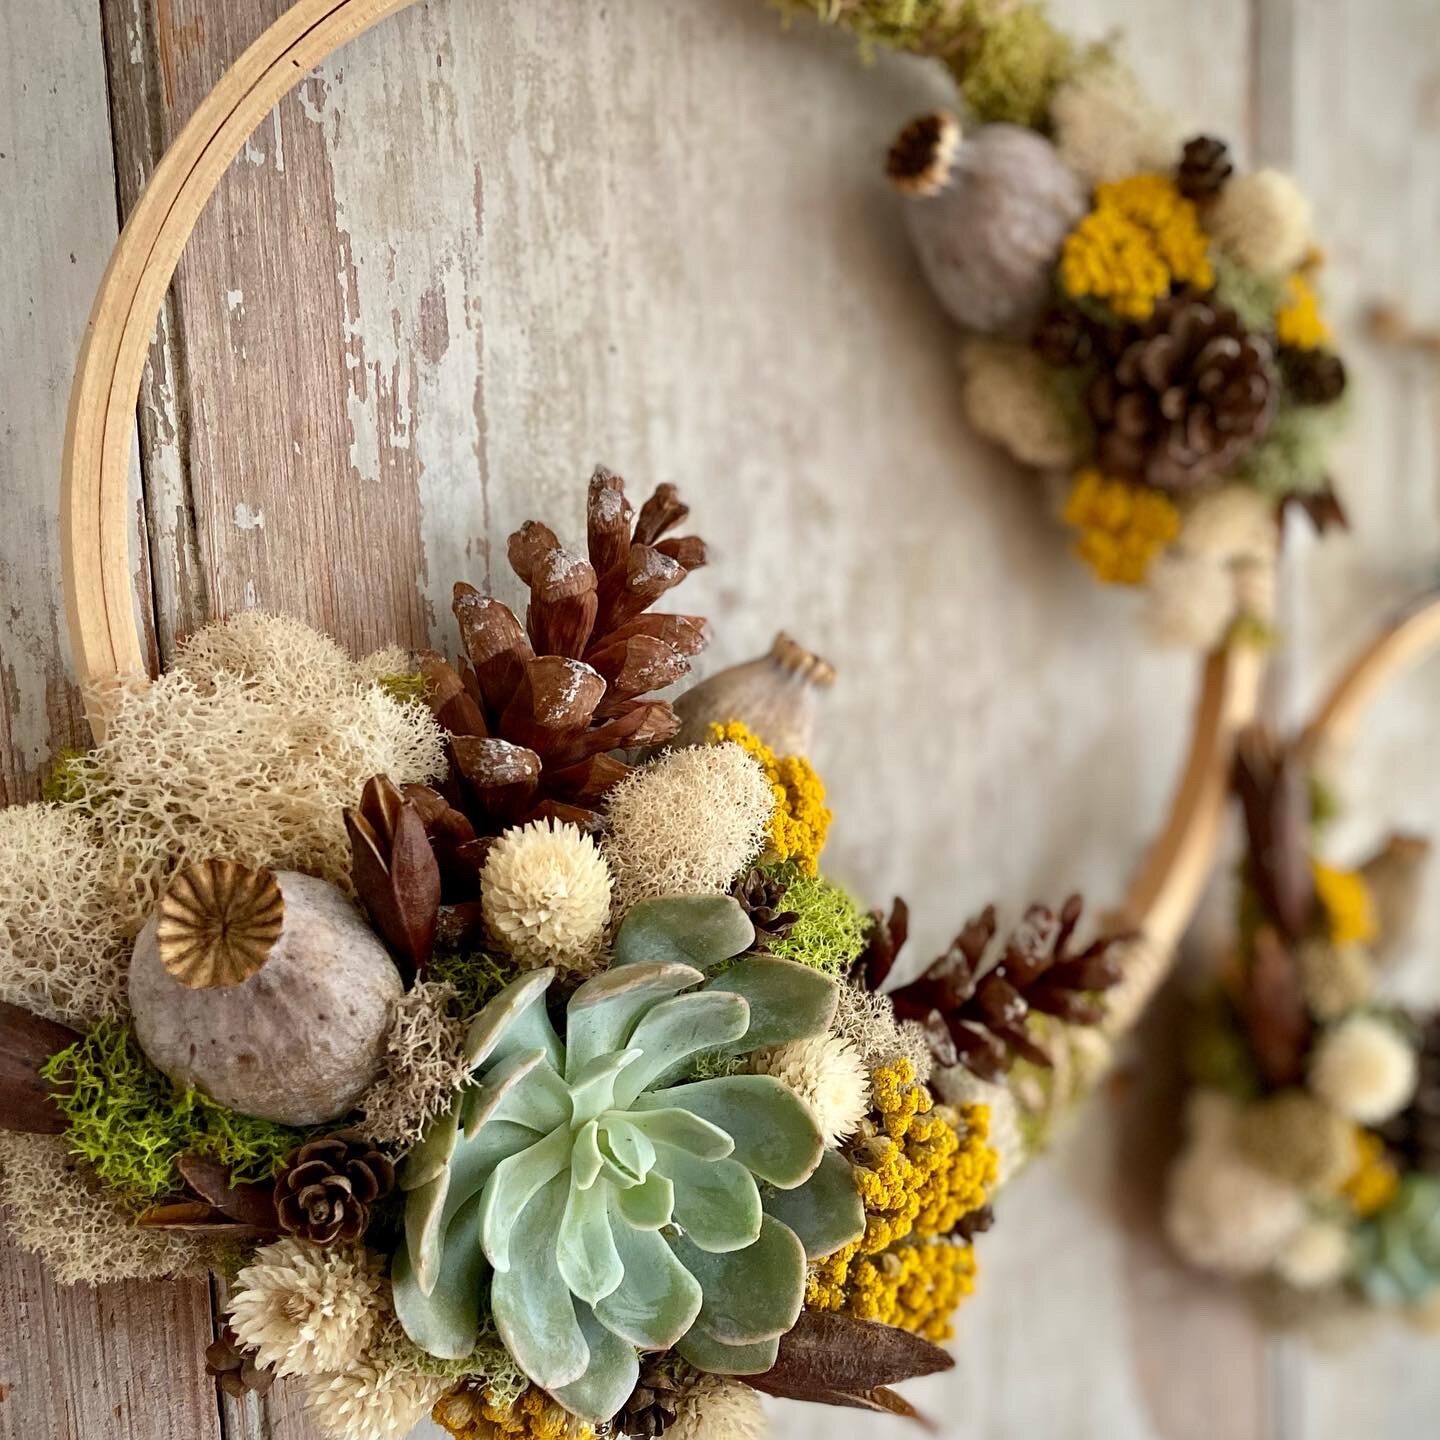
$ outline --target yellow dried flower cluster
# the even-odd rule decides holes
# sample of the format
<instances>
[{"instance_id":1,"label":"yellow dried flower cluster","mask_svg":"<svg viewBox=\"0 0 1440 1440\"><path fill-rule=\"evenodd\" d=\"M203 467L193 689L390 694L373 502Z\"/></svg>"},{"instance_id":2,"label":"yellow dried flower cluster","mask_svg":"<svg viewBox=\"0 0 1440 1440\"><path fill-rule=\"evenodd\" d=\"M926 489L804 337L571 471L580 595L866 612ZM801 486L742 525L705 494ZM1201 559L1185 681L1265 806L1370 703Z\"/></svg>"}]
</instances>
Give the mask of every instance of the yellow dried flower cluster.
<instances>
[{"instance_id":1,"label":"yellow dried flower cluster","mask_svg":"<svg viewBox=\"0 0 1440 1440\"><path fill-rule=\"evenodd\" d=\"M873 1259L856 1260L850 1273L847 1312L857 1318L883 1323L915 1333L940 1344L955 1335L951 1317L960 1304L975 1288L976 1262L972 1245L938 1238L914 1244L906 1243Z\"/></svg>"},{"instance_id":2,"label":"yellow dried flower cluster","mask_svg":"<svg viewBox=\"0 0 1440 1440\"><path fill-rule=\"evenodd\" d=\"M1181 521L1177 508L1165 495L1150 488L1107 477L1093 466L1078 471L1063 513L1065 522L1080 532L1075 548L1101 582L1112 584L1137 585L1143 583L1153 559L1179 534Z\"/></svg>"},{"instance_id":3,"label":"yellow dried flower cluster","mask_svg":"<svg viewBox=\"0 0 1440 1440\"><path fill-rule=\"evenodd\" d=\"M818 862L834 814L826 805L825 785L807 759L801 755L780 757L743 723L734 721L709 726L708 739L713 743L736 743L760 765L775 797L775 808L770 821L769 860L793 861L803 873L813 876L818 873Z\"/></svg>"},{"instance_id":4,"label":"yellow dried flower cluster","mask_svg":"<svg viewBox=\"0 0 1440 1440\"><path fill-rule=\"evenodd\" d=\"M1333 338L1330 329L1321 312L1319 298L1314 286L1305 274L1298 272L1289 277L1284 303L1276 310L1275 325L1277 338L1282 346L1300 350L1310 350L1326 345Z\"/></svg>"},{"instance_id":5,"label":"yellow dried flower cluster","mask_svg":"<svg viewBox=\"0 0 1440 1440\"><path fill-rule=\"evenodd\" d=\"M1366 880L1359 872L1341 869L1316 861L1312 865L1316 893L1325 913L1330 940L1337 945L1370 943L1377 937L1378 927L1373 898Z\"/></svg>"},{"instance_id":6,"label":"yellow dried flower cluster","mask_svg":"<svg viewBox=\"0 0 1440 1440\"><path fill-rule=\"evenodd\" d=\"M1339 1192L1360 1219L1371 1217L1386 1207L1394 1196L1399 1185L1399 1175L1380 1137L1369 1131L1358 1130L1355 1139L1359 1161Z\"/></svg>"},{"instance_id":7,"label":"yellow dried flower cluster","mask_svg":"<svg viewBox=\"0 0 1440 1440\"><path fill-rule=\"evenodd\" d=\"M553 1401L538 1387L530 1386L512 1406L497 1406L491 1391L464 1384L446 1394L433 1408L431 1418L455 1440L594 1440L595 1432Z\"/></svg>"},{"instance_id":8,"label":"yellow dried flower cluster","mask_svg":"<svg viewBox=\"0 0 1440 1440\"><path fill-rule=\"evenodd\" d=\"M1120 317L1145 320L1176 283L1208 289L1214 285L1214 271L1195 205L1180 194L1173 181L1164 175L1143 173L1097 186L1092 210L1072 230L1064 243L1059 269L1061 284L1070 297L1102 300Z\"/></svg>"},{"instance_id":9,"label":"yellow dried flower cluster","mask_svg":"<svg viewBox=\"0 0 1440 1440\"><path fill-rule=\"evenodd\" d=\"M807 1304L816 1309L839 1311L932 1335L944 1330L951 1311L973 1287L974 1263L969 1247L946 1242L941 1246L915 1244L949 1236L963 1217L982 1206L997 1174L997 1158L988 1142L988 1108L982 1105L936 1108L927 1089L915 1082L914 1067L906 1058L877 1067L872 1078L874 1111L848 1152L866 1212L865 1237L815 1265L807 1287Z\"/></svg>"}]
</instances>

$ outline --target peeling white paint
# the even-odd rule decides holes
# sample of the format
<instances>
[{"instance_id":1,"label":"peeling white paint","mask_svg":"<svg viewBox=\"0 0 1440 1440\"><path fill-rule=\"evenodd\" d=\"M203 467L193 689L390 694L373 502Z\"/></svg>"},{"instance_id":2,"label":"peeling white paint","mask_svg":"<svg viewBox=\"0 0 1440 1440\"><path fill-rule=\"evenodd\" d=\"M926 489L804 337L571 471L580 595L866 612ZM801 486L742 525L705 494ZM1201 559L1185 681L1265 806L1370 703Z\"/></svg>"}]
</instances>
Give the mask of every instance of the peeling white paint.
<instances>
[{"instance_id":1,"label":"peeling white paint","mask_svg":"<svg viewBox=\"0 0 1440 1440\"><path fill-rule=\"evenodd\" d=\"M263 529L265 525L265 513L263 507L252 507L244 502L239 502L234 506L233 519L235 527L242 531L250 531Z\"/></svg>"},{"instance_id":2,"label":"peeling white paint","mask_svg":"<svg viewBox=\"0 0 1440 1440\"><path fill-rule=\"evenodd\" d=\"M244 294L243 289L233 289L225 291L225 300L226 308L232 316L242 317L244 312Z\"/></svg>"}]
</instances>

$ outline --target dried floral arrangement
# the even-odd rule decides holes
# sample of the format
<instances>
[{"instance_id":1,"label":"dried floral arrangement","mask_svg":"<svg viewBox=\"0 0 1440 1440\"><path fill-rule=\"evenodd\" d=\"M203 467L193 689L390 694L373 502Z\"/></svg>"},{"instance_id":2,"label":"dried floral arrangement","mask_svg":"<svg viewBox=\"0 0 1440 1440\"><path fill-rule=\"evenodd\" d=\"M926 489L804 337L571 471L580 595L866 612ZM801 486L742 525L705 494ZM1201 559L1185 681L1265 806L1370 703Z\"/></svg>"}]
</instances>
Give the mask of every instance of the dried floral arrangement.
<instances>
[{"instance_id":1,"label":"dried floral arrangement","mask_svg":"<svg viewBox=\"0 0 1440 1440\"><path fill-rule=\"evenodd\" d=\"M782 8L850 28L866 46L936 57L959 90L960 114L928 113L904 128L886 160L925 276L945 312L963 329L961 400L975 429L1063 487L1062 519L1076 532L1075 549L1099 581L1144 588L1147 629L1162 644L1209 648L1236 632L1263 640L1273 615L1273 573L1284 507L1298 503L1321 529L1344 521L1326 461L1344 413L1345 369L1322 311L1316 282L1323 258L1313 236L1310 204L1291 177L1269 168L1243 172L1225 141L1187 132L1151 100L1110 44L1082 46L1058 30L1032 0L781 0Z\"/></svg>"},{"instance_id":2,"label":"dried floral arrangement","mask_svg":"<svg viewBox=\"0 0 1440 1440\"><path fill-rule=\"evenodd\" d=\"M293 1376L323 1430L344 1440L397 1438L428 1412L454 1436L758 1436L761 1394L913 1416L892 1384L947 1367L951 1314L975 1284L974 1236L990 1223L989 1197L1017 1151L1003 1077L1011 1061L1050 1062L1030 1013L1079 1029L1099 1018L1094 998L1119 976L1106 941L1074 953L1078 900L1056 916L1035 909L1002 945L989 911L920 979L880 995L905 933L904 906L878 925L819 870L831 812L806 752L829 667L782 636L769 654L663 700L705 642L704 620L651 608L707 557L672 486L633 511L618 477L599 469L590 484L583 555L536 521L509 537L509 562L529 592L525 616L462 583L454 589L461 655L382 653L357 662L299 623L248 612L193 635L161 678L113 684L101 743L57 763L45 802L0 811L0 1194L12 1234L69 1283L221 1272L228 1325L206 1355L211 1374L234 1396Z\"/></svg>"},{"instance_id":3,"label":"dried floral arrangement","mask_svg":"<svg viewBox=\"0 0 1440 1440\"><path fill-rule=\"evenodd\" d=\"M1411 949L1429 842L1418 835L1393 834L1356 868L1339 868L1325 859L1325 829L1337 810L1329 788L1318 776L1312 734L1283 743L1256 729L1243 738L1235 775L1249 842L1239 878L1237 940L1210 988L1195 1000L1186 1059L1191 1081L1183 1146L1170 1174L1165 1221L1170 1240L1188 1263L1229 1278L1251 1281L1273 1317L1315 1319L1368 1307L1395 1311L1432 1330L1440 1321L1440 1017L1407 1009L1386 994L1386 975Z\"/></svg>"}]
</instances>

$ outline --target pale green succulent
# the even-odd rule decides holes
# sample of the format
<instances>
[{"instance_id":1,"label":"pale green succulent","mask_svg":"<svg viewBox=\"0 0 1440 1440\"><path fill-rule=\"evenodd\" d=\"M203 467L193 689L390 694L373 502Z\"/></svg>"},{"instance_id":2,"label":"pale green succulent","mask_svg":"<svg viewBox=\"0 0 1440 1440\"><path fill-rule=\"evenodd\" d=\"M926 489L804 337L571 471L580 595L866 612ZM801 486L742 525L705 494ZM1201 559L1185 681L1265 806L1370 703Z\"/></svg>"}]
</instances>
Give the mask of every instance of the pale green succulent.
<instances>
[{"instance_id":1,"label":"pale green succulent","mask_svg":"<svg viewBox=\"0 0 1440 1440\"><path fill-rule=\"evenodd\" d=\"M750 921L728 896L659 899L634 906L618 931L612 968L581 985L568 1002L564 1043L552 1028L543 999L553 972L534 971L516 980L474 1017L466 1043L477 1081L428 1132L403 1165L407 1241L395 1257L392 1276L397 1314L410 1338L433 1355L459 1359L474 1346L486 1299L500 1336L521 1369L571 1411L595 1423L608 1420L631 1394L638 1375L637 1350L676 1350L700 1370L755 1375L774 1366L780 1337L796 1323L803 1301L807 1259L831 1253L863 1233L864 1214L847 1162L824 1148L811 1110L777 1080L751 1073L686 1083L696 1057L747 1052L825 1032L838 999L835 983L802 964L750 955L708 980L704 971L747 950L754 937Z\"/></svg>"}]
</instances>

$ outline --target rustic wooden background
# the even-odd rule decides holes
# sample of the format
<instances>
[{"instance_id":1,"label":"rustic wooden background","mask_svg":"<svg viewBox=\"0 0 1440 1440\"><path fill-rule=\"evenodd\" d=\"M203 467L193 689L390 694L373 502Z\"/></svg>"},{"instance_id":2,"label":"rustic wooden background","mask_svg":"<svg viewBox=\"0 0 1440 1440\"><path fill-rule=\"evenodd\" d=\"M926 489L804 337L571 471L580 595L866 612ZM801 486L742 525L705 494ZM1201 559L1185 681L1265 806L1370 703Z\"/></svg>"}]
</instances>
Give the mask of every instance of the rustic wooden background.
<instances>
[{"instance_id":1,"label":"rustic wooden background","mask_svg":"<svg viewBox=\"0 0 1440 1440\"><path fill-rule=\"evenodd\" d=\"M1138 647L1128 598L1093 588L1069 560L1031 482L974 441L957 415L952 334L922 289L876 167L890 133L937 90L924 68L890 59L864 68L845 39L802 24L789 35L757 0L431 0L367 37L307 79L260 128L226 178L187 250L158 329L140 407L135 512L136 600L156 655L205 616L257 604L298 614L356 646L447 638L447 590L460 575L507 592L502 537L532 512L578 527L587 468L602 458L642 485L679 481L718 557L685 604L717 619L716 664L754 652L783 623L833 657L844 672L819 753L838 804L831 867L877 903L902 886L922 916L919 954L991 895L1016 903L1079 883L1100 902L1117 893L1161 807L1186 726L1192 667ZM1156 93L1264 162L1294 166L1315 197L1334 264L1330 284L1357 378L1357 422L1339 473L1357 533L1324 549L1297 543L1286 587L1292 645L1274 704L1295 714L1389 603L1435 573L1440 541L1434 361L1375 350L1357 332L1368 299L1401 296L1421 322L1440 323L1434 250L1440 213L1440 0L1056 0L1061 19L1093 35L1122 24ZM915 1389L956 1439L1346 1440L1433 1436L1440 1396L1433 1344L1389 1329L1339 1351L1265 1335L1239 1300L1177 1271L1155 1239L1155 1188L1165 1141L1163 1033L1151 1056L1004 1200L1002 1225L983 1244L982 1291L964 1314L956 1372ZM55 487L70 370L91 296L118 227L156 157L226 66L284 5L270 0L0 0L0 799L31 798L50 751L82 733L60 616ZM0 1435L15 1440L296 1440L313 1435L282 1388L262 1407L219 1409L200 1369L212 1302L203 1284L57 1290L30 1258L0 1251ZM1357 845L1390 815L1432 829L1440 810L1437 665L1388 695L1349 771ZM790 1409L776 1413L781 1438L903 1433L885 1424ZM1405 979L1418 993L1435 977L1419 959ZM1428 955L1440 947L1440 906L1430 905Z\"/></svg>"}]
</instances>

